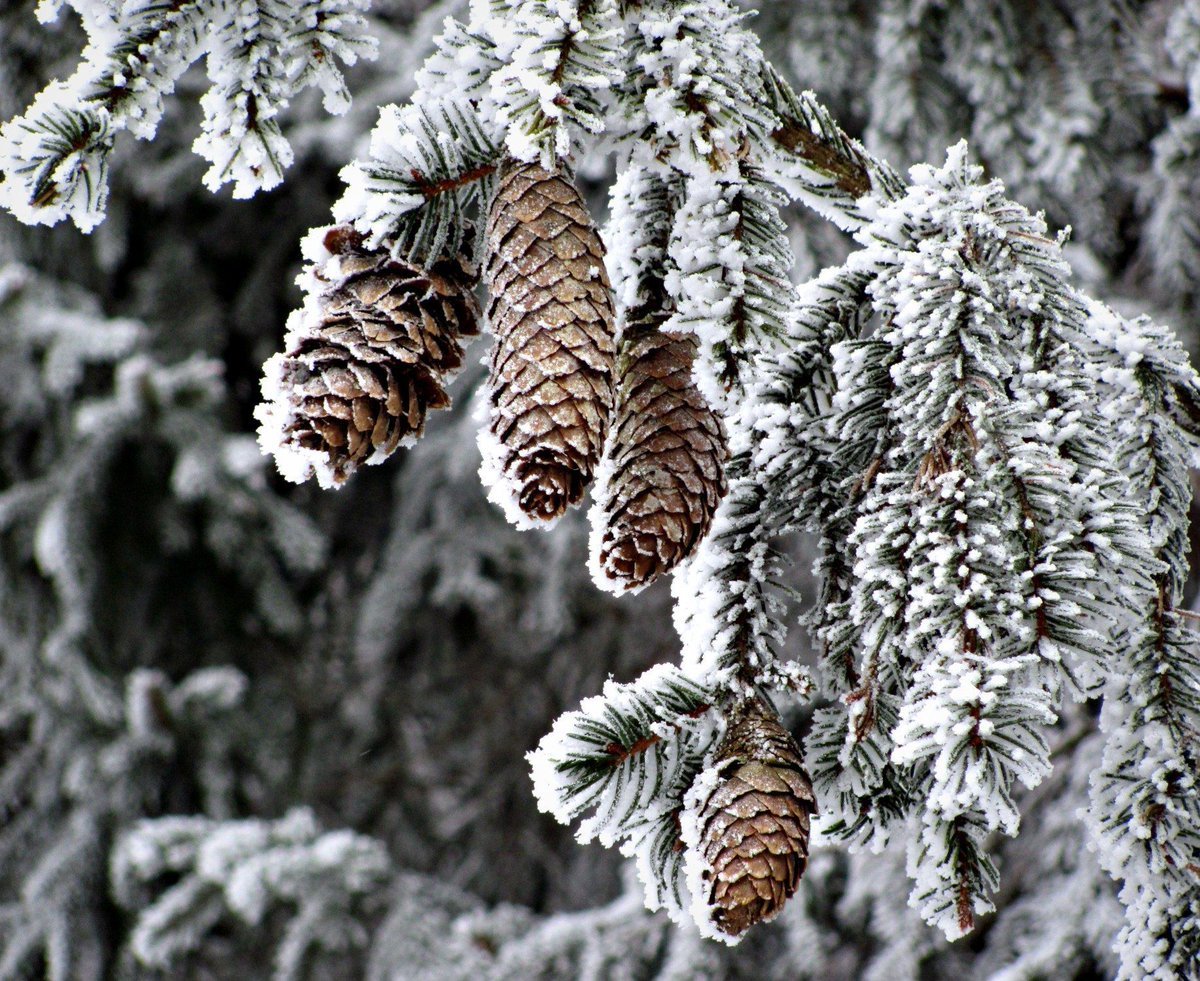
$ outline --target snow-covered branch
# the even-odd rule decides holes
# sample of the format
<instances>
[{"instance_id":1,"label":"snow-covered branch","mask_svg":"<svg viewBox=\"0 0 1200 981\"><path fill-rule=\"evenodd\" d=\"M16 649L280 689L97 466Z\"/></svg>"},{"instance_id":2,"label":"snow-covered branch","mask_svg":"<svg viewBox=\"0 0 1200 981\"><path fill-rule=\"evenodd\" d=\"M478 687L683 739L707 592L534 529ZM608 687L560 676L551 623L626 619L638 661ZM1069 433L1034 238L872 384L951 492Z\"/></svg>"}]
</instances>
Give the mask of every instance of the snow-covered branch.
<instances>
[{"instance_id":1,"label":"snow-covered branch","mask_svg":"<svg viewBox=\"0 0 1200 981\"><path fill-rule=\"evenodd\" d=\"M187 68L204 57L210 86L200 102L205 116L194 150L211 163L204 182L213 190L233 182L235 196L244 197L280 184L293 152L281 129L281 115L296 92L313 85L322 91L328 112L345 112L350 97L338 65L374 55L374 43L363 34L366 0L141 0L117 5L88 0L70 3L80 14L89 39L79 67L68 80L48 85L24 114L0 127L0 203L25 223L54 224L68 217L87 232L103 219L108 189L108 160L119 132L127 130L142 139L152 138L164 113L164 103Z\"/></svg>"}]
</instances>

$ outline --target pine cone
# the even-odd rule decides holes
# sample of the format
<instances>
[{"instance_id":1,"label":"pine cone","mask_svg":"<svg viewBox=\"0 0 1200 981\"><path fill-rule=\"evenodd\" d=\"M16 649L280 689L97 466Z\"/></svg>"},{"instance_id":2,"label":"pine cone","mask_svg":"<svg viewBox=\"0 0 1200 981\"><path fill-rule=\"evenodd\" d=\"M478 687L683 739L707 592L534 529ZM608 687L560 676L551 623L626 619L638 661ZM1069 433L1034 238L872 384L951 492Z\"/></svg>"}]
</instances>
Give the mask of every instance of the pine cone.
<instances>
[{"instance_id":1,"label":"pine cone","mask_svg":"<svg viewBox=\"0 0 1200 981\"><path fill-rule=\"evenodd\" d=\"M300 317L299 326L289 334L290 348L274 366L276 391L287 403L281 438L284 446L324 455L327 469L323 471L316 461L308 460L301 478L316 468L323 483L341 484L362 462L382 462L404 441L422 436L427 411L451 405L444 386L463 361L462 337L478 333L478 306L471 292L472 278L466 261L442 261L426 271L392 258L386 249L366 250L354 229L339 226L326 234L324 245L335 258L312 272L317 282L327 284Z\"/></svg>"},{"instance_id":2,"label":"pine cone","mask_svg":"<svg viewBox=\"0 0 1200 981\"><path fill-rule=\"evenodd\" d=\"M714 512L727 488L724 467L728 452L721 421L694 384L692 370L698 346L694 336L663 333L660 325L667 320L663 299L633 314L623 330L620 347L615 434L610 442L611 474L601 502L604 522L597 563L608 579L622 589L642 589L686 559L710 528Z\"/></svg>"},{"instance_id":3,"label":"pine cone","mask_svg":"<svg viewBox=\"0 0 1200 981\"><path fill-rule=\"evenodd\" d=\"M773 711L755 699L736 709L716 757L721 780L700 812L700 848L706 865L705 878L712 883L708 903L714 910L714 923L724 932L737 937L756 923L772 919L795 892L807 864L810 816L817 811L812 786L796 744Z\"/></svg>"},{"instance_id":4,"label":"pine cone","mask_svg":"<svg viewBox=\"0 0 1200 981\"><path fill-rule=\"evenodd\" d=\"M612 404L614 310L602 244L576 187L562 174L549 172L538 165L510 161L502 168L487 227L489 307L487 320L496 340L492 353L489 386L492 405L489 438L484 440L485 464L526 517L542 521L553 521L581 499L599 461Z\"/></svg>"}]
</instances>

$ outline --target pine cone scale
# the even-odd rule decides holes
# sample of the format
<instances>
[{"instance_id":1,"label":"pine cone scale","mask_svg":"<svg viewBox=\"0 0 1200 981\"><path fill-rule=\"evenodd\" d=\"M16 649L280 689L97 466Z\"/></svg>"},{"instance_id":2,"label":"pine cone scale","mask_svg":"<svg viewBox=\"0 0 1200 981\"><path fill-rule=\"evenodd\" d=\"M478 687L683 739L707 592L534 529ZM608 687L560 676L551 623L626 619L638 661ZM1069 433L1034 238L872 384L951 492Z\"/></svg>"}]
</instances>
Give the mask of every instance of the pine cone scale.
<instances>
[{"instance_id":1,"label":"pine cone scale","mask_svg":"<svg viewBox=\"0 0 1200 981\"><path fill-rule=\"evenodd\" d=\"M726 486L724 468L727 452L721 422L695 387L691 372L697 349L694 338L663 333L660 329L667 316L661 310L645 321L626 327L622 340L621 377L612 453L613 477L608 488L605 522L598 561L608 579L625 589L639 589L670 571L690 554L708 530Z\"/></svg>"},{"instance_id":2,"label":"pine cone scale","mask_svg":"<svg viewBox=\"0 0 1200 981\"><path fill-rule=\"evenodd\" d=\"M489 326L495 337L489 384L492 406L490 433L499 442L497 464L506 483L516 483L512 494L519 509L537 520L553 520L579 501L598 464L611 408L614 353L612 298L604 268L603 247L576 189L563 176L534 165L508 161L502 169L488 224Z\"/></svg>"},{"instance_id":3,"label":"pine cone scale","mask_svg":"<svg viewBox=\"0 0 1200 981\"><path fill-rule=\"evenodd\" d=\"M362 463L381 459L394 452L403 440L421 436L427 411L450 405L444 387L448 374L461 366L464 357L461 339L478 333L478 309L471 292L472 280L467 264L443 262L431 270L422 270L392 258L386 250L368 250L351 228L332 229L324 240L332 256L312 273L322 290L305 309L300 328L288 337L293 345L277 366L278 389L289 401L280 433L281 445L325 453L325 467L306 464L307 473L316 470L323 483L340 484Z\"/></svg>"},{"instance_id":4,"label":"pine cone scale","mask_svg":"<svg viewBox=\"0 0 1200 981\"><path fill-rule=\"evenodd\" d=\"M724 932L737 936L756 923L773 918L796 889L807 865L810 819L816 808L812 789L797 746L772 710L755 699L736 708L715 759L722 778L700 811L700 846L709 885L708 899L716 925Z\"/></svg>"}]
</instances>

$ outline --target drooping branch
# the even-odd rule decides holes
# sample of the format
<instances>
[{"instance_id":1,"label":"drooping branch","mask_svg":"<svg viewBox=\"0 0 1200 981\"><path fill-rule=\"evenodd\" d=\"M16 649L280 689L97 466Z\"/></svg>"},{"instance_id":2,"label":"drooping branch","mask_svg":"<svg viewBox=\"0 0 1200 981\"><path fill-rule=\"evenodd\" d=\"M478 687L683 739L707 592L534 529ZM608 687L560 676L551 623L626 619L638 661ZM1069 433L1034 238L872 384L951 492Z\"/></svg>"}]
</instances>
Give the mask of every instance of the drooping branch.
<instances>
[{"instance_id":1,"label":"drooping branch","mask_svg":"<svg viewBox=\"0 0 1200 981\"><path fill-rule=\"evenodd\" d=\"M857 141L847 135L811 92L797 93L770 63L764 59L760 70L763 87L770 109L780 123L770 132L771 149L778 153L785 165L775 177L798 198L847 231L855 231L867 223L867 217L858 206L858 202L869 195L885 200L896 200L906 192L907 184L887 163L873 156Z\"/></svg>"}]
</instances>

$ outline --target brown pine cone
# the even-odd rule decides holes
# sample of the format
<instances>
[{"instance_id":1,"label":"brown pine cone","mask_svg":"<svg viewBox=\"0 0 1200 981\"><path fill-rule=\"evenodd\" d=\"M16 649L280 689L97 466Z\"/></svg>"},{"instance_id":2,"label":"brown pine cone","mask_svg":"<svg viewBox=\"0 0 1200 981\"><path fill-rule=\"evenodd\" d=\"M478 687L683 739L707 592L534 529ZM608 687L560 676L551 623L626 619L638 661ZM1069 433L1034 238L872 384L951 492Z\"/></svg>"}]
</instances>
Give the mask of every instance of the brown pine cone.
<instances>
[{"instance_id":1,"label":"brown pine cone","mask_svg":"<svg viewBox=\"0 0 1200 981\"><path fill-rule=\"evenodd\" d=\"M716 926L725 933L736 937L755 924L772 919L794 893L805 870L808 854L810 816L816 812L815 797L798 748L772 709L756 699L736 708L716 757L720 781L700 812L700 848L706 865L705 878L711 885L708 900Z\"/></svg>"},{"instance_id":2,"label":"brown pine cone","mask_svg":"<svg viewBox=\"0 0 1200 981\"><path fill-rule=\"evenodd\" d=\"M386 249L367 250L355 230L340 225L327 233L323 244L334 257L311 272L319 291L290 331L288 351L267 364L276 400L283 402L279 438L283 452L301 450L301 465L284 469L288 475L302 480L315 471L323 485L343 483L360 464L385 460L402 443L422 436L427 411L451 405L444 386L463 361L462 338L478 333L478 306L471 291L473 278L466 262L442 261L426 271L392 258Z\"/></svg>"},{"instance_id":3,"label":"brown pine cone","mask_svg":"<svg viewBox=\"0 0 1200 981\"><path fill-rule=\"evenodd\" d=\"M602 500L603 528L597 563L607 579L620 589L641 589L676 567L707 534L715 511L727 488L724 466L729 454L721 421L695 385L691 372L698 348L694 336L665 333L660 328L668 316L663 299L630 315L621 337L618 361L617 409L614 434L609 447L611 473Z\"/></svg>"},{"instance_id":4,"label":"brown pine cone","mask_svg":"<svg viewBox=\"0 0 1200 981\"><path fill-rule=\"evenodd\" d=\"M487 279L490 297L488 322L495 339L489 381L491 418L484 445L486 471L503 498L510 497L527 518L552 522L580 500L599 462L611 410L614 352L614 310L602 244L578 191L565 175L511 160L502 167L487 226Z\"/></svg>"}]
</instances>

